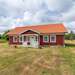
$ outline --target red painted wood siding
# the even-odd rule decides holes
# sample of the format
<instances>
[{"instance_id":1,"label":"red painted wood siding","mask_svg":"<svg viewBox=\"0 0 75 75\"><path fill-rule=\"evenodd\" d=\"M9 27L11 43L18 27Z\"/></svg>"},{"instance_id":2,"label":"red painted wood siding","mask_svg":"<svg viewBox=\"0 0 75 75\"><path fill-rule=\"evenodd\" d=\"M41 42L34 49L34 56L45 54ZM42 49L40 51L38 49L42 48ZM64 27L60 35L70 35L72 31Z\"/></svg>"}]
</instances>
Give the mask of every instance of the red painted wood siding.
<instances>
[{"instance_id":1,"label":"red painted wood siding","mask_svg":"<svg viewBox=\"0 0 75 75\"><path fill-rule=\"evenodd\" d=\"M49 45L50 43L50 39L49 42L43 42L43 35L40 35L40 45Z\"/></svg>"},{"instance_id":2,"label":"red painted wood siding","mask_svg":"<svg viewBox=\"0 0 75 75\"><path fill-rule=\"evenodd\" d=\"M56 42L57 40L56 44L59 45L64 45L64 35L57 35L57 37Z\"/></svg>"},{"instance_id":3,"label":"red painted wood siding","mask_svg":"<svg viewBox=\"0 0 75 75\"><path fill-rule=\"evenodd\" d=\"M14 42L13 40L13 36L9 36L9 44L14 44L19 45L17 44L21 44L23 43L19 42L19 38L17 38L17 42ZM36 32L29 30L23 33L21 34L38 34Z\"/></svg>"},{"instance_id":4,"label":"red painted wood siding","mask_svg":"<svg viewBox=\"0 0 75 75\"><path fill-rule=\"evenodd\" d=\"M64 45L64 35L56 35L56 43L51 43L50 40L50 35L49 38L49 42L43 42L43 35L40 35L40 45Z\"/></svg>"},{"instance_id":5,"label":"red painted wood siding","mask_svg":"<svg viewBox=\"0 0 75 75\"><path fill-rule=\"evenodd\" d=\"M64 45L64 35L57 35L56 38L56 43L51 43L49 38L49 42L43 42L43 37L44 36L40 35L40 40L39 41L40 45ZM13 41L13 36L9 36L9 44L14 44L18 45L19 44L23 44L19 42L19 38L18 40L17 38L18 41L16 42ZM49 37L50 39L50 36Z\"/></svg>"},{"instance_id":6,"label":"red painted wood siding","mask_svg":"<svg viewBox=\"0 0 75 75\"><path fill-rule=\"evenodd\" d=\"M13 40L13 36L9 36L9 43L10 45L15 44L17 45L22 43L19 42L19 39L17 39L17 42L14 42Z\"/></svg>"}]
</instances>

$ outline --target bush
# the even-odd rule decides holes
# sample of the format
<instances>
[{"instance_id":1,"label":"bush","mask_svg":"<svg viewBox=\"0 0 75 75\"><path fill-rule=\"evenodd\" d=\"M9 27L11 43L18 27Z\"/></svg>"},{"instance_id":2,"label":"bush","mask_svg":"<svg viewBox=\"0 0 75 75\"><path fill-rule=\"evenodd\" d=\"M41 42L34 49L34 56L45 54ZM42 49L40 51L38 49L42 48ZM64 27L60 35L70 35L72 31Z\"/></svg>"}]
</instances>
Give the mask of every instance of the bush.
<instances>
[{"instance_id":1,"label":"bush","mask_svg":"<svg viewBox=\"0 0 75 75\"><path fill-rule=\"evenodd\" d=\"M75 34L69 33L70 34L66 34L65 37L66 40L75 40Z\"/></svg>"},{"instance_id":2,"label":"bush","mask_svg":"<svg viewBox=\"0 0 75 75\"><path fill-rule=\"evenodd\" d=\"M8 36L5 34L4 33L1 37L2 40L8 40Z\"/></svg>"},{"instance_id":3,"label":"bush","mask_svg":"<svg viewBox=\"0 0 75 75\"><path fill-rule=\"evenodd\" d=\"M0 40L1 38L1 33L0 35Z\"/></svg>"},{"instance_id":4,"label":"bush","mask_svg":"<svg viewBox=\"0 0 75 75\"><path fill-rule=\"evenodd\" d=\"M7 34L9 31L9 30L5 32L3 32L5 33L1 35L1 39L4 40L8 40L9 39Z\"/></svg>"}]
</instances>

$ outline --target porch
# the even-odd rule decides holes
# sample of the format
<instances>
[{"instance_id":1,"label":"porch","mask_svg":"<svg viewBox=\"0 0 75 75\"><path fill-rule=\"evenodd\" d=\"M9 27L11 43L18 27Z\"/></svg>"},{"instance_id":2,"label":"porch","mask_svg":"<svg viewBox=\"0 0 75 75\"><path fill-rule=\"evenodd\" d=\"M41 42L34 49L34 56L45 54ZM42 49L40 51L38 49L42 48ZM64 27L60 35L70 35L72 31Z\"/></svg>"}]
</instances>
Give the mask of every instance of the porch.
<instances>
[{"instance_id":1,"label":"porch","mask_svg":"<svg viewBox=\"0 0 75 75\"><path fill-rule=\"evenodd\" d=\"M33 47L38 48L39 44L39 35L35 34L25 34L23 35L14 36L13 38L13 42L17 42L21 44L22 46L27 47Z\"/></svg>"}]
</instances>

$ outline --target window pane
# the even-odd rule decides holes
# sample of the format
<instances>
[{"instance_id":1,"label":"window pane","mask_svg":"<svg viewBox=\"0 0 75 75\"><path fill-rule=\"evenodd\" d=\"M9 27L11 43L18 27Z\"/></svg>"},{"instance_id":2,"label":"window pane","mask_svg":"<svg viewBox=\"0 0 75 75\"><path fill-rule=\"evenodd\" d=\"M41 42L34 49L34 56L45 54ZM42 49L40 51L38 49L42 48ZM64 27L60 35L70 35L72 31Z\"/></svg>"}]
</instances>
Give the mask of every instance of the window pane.
<instances>
[{"instance_id":1,"label":"window pane","mask_svg":"<svg viewBox=\"0 0 75 75\"><path fill-rule=\"evenodd\" d=\"M28 35L28 41L30 41L30 37Z\"/></svg>"},{"instance_id":2,"label":"window pane","mask_svg":"<svg viewBox=\"0 0 75 75\"><path fill-rule=\"evenodd\" d=\"M48 37L46 36L44 38L46 42L48 39Z\"/></svg>"},{"instance_id":3,"label":"window pane","mask_svg":"<svg viewBox=\"0 0 75 75\"><path fill-rule=\"evenodd\" d=\"M20 38L20 41L22 41L22 36L18 37Z\"/></svg>"},{"instance_id":4,"label":"window pane","mask_svg":"<svg viewBox=\"0 0 75 75\"><path fill-rule=\"evenodd\" d=\"M24 36L24 41L26 41L26 36Z\"/></svg>"},{"instance_id":5,"label":"window pane","mask_svg":"<svg viewBox=\"0 0 75 75\"><path fill-rule=\"evenodd\" d=\"M44 41L47 42L49 41L49 36L44 36Z\"/></svg>"},{"instance_id":6,"label":"window pane","mask_svg":"<svg viewBox=\"0 0 75 75\"><path fill-rule=\"evenodd\" d=\"M50 38L50 42L56 42L56 35L51 35Z\"/></svg>"},{"instance_id":7,"label":"window pane","mask_svg":"<svg viewBox=\"0 0 75 75\"><path fill-rule=\"evenodd\" d=\"M55 41L55 37L53 35L51 38L52 41Z\"/></svg>"},{"instance_id":8,"label":"window pane","mask_svg":"<svg viewBox=\"0 0 75 75\"><path fill-rule=\"evenodd\" d=\"M17 36L14 36L13 38L16 43L17 41Z\"/></svg>"}]
</instances>

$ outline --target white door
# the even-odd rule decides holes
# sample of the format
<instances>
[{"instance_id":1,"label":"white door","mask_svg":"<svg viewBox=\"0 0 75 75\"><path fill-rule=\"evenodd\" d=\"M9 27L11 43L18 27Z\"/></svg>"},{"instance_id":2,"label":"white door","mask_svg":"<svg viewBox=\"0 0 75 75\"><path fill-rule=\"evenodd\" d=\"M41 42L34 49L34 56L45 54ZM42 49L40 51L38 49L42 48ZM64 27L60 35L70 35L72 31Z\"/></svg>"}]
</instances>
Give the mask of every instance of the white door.
<instances>
[{"instance_id":1,"label":"white door","mask_svg":"<svg viewBox=\"0 0 75 75\"><path fill-rule=\"evenodd\" d=\"M35 38L38 36L30 36L30 46L33 47L37 48L38 46L38 38Z\"/></svg>"}]
</instances>

